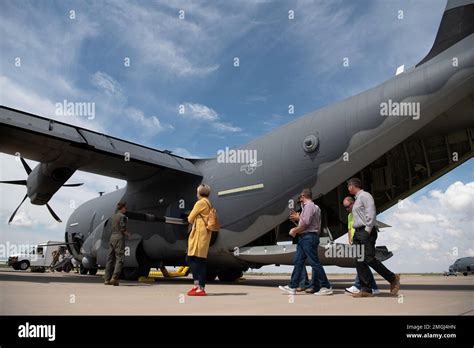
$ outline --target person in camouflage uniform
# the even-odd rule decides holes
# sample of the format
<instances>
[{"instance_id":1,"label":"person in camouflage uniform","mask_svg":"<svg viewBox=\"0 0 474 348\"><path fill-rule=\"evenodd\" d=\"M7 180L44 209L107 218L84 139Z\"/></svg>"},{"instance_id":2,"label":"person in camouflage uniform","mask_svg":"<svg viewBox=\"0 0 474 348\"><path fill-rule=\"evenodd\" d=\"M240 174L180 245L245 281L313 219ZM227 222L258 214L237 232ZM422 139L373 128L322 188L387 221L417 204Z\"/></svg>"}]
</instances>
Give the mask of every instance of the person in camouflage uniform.
<instances>
[{"instance_id":1,"label":"person in camouflage uniform","mask_svg":"<svg viewBox=\"0 0 474 348\"><path fill-rule=\"evenodd\" d=\"M120 274L122 270L124 260L125 244L124 236L131 237L127 230L127 224L128 218L124 215L127 209L125 202L118 202L116 212L112 218L112 229L109 244L109 251L106 266L104 280L105 280L104 284L118 286Z\"/></svg>"},{"instance_id":2,"label":"person in camouflage uniform","mask_svg":"<svg viewBox=\"0 0 474 348\"><path fill-rule=\"evenodd\" d=\"M59 259L60 253L59 255L59 250L54 250L52 253L52 255L53 259L51 264L50 267L51 272L55 272L54 267L59 261Z\"/></svg>"}]
</instances>

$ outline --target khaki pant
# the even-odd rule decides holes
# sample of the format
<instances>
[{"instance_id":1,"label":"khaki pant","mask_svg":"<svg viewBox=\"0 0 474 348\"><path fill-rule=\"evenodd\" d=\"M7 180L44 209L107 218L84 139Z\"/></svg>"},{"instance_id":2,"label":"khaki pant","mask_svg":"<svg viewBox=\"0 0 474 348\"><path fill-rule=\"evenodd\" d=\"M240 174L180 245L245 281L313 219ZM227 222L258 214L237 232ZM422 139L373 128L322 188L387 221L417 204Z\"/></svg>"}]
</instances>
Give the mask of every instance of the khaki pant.
<instances>
[{"instance_id":1,"label":"khaki pant","mask_svg":"<svg viewBox=\"0 0 474 348\"><path fill-rule=\"evenodd\" d=\"M104 279L109 282L111 278L119 279L122 270L124 259L125 243L123 234L111 234L109 245L109 251L106 266L105 274Z\"/></svg>"}]
</instances>

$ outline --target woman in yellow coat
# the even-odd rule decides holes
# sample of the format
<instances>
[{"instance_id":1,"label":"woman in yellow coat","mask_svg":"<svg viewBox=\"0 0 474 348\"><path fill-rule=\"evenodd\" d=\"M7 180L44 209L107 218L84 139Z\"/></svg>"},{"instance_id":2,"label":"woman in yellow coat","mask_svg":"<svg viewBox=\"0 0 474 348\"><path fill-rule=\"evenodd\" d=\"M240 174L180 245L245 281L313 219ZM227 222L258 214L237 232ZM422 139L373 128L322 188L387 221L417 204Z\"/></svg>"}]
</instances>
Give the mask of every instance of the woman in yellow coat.
<instances>
[{"instance_id":1,"label":"woman in yellow coat","mask_svg":"<svg viewBox=\"0 0 474 348\"><path fill-rule=\"evenodd\" d=\"M207 268L206 263L212 232L207 229L207 224L211 208L211 204L208 198L210 194L210 187L205 184L200 184L197 189L197 196L198 200L195 204L191 212L188 217L188 222L193 226L188 240L187 261L192 273L194 281L194 286L188 293L189 296L205 296L206 268Z\"/></svg>"}]
</instances>

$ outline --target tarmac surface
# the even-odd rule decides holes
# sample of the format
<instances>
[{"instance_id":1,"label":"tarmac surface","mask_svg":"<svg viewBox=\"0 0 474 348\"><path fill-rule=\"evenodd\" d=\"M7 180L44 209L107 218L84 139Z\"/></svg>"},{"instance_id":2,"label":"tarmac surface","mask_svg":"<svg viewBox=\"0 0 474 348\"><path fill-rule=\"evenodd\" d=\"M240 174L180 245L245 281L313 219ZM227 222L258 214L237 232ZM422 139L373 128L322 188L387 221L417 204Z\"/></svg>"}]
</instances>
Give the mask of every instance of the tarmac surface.
<instances>
[{"instance_id":1,"label":"tarmac surface","mask_svg":"<svg viewBox=\"0 0 474 348\"><path fill-rule=\"evenodd\" d=\"M103 285L102 276L81 275L74 273L32 273L28 271L16 271L8 269L0 269L0 315L187 315L191 314L248 315L443 315L474 315L474 276L410 275L401 275L401 289L398 297L394 297L389 294L389 284L379 277L375 277L383 294L376 297L356 299L345 293L344 289L352 285L354 275L328 274L335 295L320 297L309 294L299 294L292 296L282 293L277 287L288 283L289 276L268 274L264 275L254 275L246 274L243 279L235 283L210 282L207 286L208 297L189 297L185 294L191 287L192 281L191 277L167 279L159 278L149 283L126 281L122 281L118 287Z\"/></svg>"}]
</instances>

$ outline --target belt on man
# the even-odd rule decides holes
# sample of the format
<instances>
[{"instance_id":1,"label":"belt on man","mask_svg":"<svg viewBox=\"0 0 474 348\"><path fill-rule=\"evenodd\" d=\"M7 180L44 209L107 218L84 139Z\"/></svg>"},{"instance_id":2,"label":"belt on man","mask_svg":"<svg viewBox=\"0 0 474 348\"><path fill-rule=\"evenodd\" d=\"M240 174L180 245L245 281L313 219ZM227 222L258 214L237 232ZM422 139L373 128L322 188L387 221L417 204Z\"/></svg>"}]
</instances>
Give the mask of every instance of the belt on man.
<instances>
[{"instance_id":1,"label":"belt on man","mask_svg":"<svg viewBox=\"0 0 474 348\"><path fill-rule=\"evenodd\" d=\"M363 227L355 227L353 228L357 231L358 229L359 231L361 230L365 230L366 226L361 226ZM375 225L372 229L373 232L373 230L378 231L378 227L376 226Z\"/></svg>"}]
</instances>

